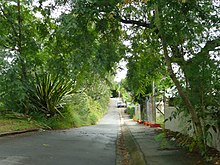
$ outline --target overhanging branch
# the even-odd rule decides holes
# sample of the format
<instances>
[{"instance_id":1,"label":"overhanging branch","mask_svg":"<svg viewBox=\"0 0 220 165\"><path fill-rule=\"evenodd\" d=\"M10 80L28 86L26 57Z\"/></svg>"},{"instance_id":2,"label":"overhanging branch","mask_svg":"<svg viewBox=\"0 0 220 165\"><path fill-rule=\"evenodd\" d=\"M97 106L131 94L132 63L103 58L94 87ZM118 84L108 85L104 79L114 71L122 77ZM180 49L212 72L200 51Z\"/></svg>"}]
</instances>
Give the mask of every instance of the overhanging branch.
<instances>
[{"instance_id":1,"label":"overhanging branch","mask_svg":"<svg viewBox=\"0 0 220 165\"><path fill-rule=\"evenodd\" d=\"M151 24L149 22L145 22L133 20L121 19L120 21L125 24L130 24L140 26L142 27L149 28Z\"/></svg>"},{"instance_id":2,"label":"overhanging branch","mask_svg":"<svg viewBox=\"0 0 220 165\"><path fill-rule=\"evenodd\" d=\"M196 54L208 54L210 50L211 51L214 51L216 47L219 47L220 45L220 38L218 38L216 39L211 41L207 41L206 45L202 48L200 52Z\"/></svg>"},{"instance_id":3,"label":"overhanging branch","mask_svg":"<svg viewBox=\"0 0 220 165\"><path fill-rule=\"evenodd\" d=\"M216 38L216 39L209 41L207 41L205 45L201 50L201 51L195 54L196 56L194 57L188 60L187 59L187 63L191 63L194 59L197 55L198 56L202 55L207 56L209 56L209 52L212 51L217 51L219 46L220 46L220 38Z\"/></svg>"}]
</instances>

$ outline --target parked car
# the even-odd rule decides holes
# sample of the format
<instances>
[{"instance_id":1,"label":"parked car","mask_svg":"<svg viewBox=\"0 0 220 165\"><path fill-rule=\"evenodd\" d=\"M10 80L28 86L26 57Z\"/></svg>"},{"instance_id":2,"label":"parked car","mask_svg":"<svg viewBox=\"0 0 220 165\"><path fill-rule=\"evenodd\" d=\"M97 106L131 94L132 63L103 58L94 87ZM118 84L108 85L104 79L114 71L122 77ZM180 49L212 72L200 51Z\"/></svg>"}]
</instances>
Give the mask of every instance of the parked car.
<instances>
[{"instance_id":1,"label":"parked car","mask_svg":"<svg viewBox=\"0 0 220 165\"><path fill-rule=\"evenodd\" d=\"M117 104L117 108L126 107L126 104L124 102L120 101L118 101Z\"/></svg>"}]
</instances>

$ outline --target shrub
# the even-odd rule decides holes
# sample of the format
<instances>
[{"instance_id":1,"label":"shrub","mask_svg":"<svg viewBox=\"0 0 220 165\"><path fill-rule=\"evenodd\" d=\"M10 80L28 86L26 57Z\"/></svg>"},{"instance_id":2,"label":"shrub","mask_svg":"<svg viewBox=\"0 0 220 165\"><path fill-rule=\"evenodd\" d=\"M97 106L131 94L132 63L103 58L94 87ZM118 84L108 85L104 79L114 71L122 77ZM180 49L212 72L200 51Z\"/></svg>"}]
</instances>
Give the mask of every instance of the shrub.
<instances>
[{"instance_id":1,"label":"shrub","mask_svg":"<svg viewBox=\"0 0 220 165\"><path fill-rule=\"evenodd\" d=\"M135 107L133 106L128 106L127 109L127 113L131 116L129 117L133 118L135 114Z\"/></svg>"},{"instance_id":2,"label":"shrub","mask_svg":"<svg viewBox=\"0 0 220 165\"><path fill-rule=\"evenodd\" d=\"M62 115L61 110L65 107L63 106L65 103L64 98L68 95L72 94L72 86L71 82L61 78L58 76L55 77L49 74L47 76L46 74L39 76L36 73L36 79L37 79L36 83L31 87L33 88L29 88L30 107L36 111L39 111L47 116L54 116L58 114Z\"/></svg>"},{"instance_id":3,"label":"shrub","mask_svg":"<svg viewBox=\"0 0 220 165\"><path fill-rule=\"evenodd\" d=\"M51 129L62 129L67 128L78 127L88 125L92 125L96 124L99 119L107 112L107 106L104 108L102 108L103 105L101 106L99 101L93 99L85 93L75 93L65 97L63 100L66 104L65 103L64 107L61 112L62 115L56 114L48 118L48 117L41 113L36 111L31 115L36 117L33 118L38 121L42 127L46 128Z\"/></svg>"}]
</instances>

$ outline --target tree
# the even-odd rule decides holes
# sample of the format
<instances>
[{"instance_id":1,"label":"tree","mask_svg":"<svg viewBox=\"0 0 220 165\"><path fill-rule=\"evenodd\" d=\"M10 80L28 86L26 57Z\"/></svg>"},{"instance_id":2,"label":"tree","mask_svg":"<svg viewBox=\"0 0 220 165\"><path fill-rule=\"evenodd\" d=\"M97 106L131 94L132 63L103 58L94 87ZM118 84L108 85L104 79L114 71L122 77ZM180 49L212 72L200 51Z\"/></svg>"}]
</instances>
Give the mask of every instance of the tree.
<instances>
[{"instance_id":1,"label":"tree","mask_svg":"<svg viewBox=\"0 0 220 165\"><path fill-rule=\"evenodd\" d=\"M166 67L169 74L176 87L181 98L191 117L197 141L203 152L206 142L206 137L207 129L205 129L208 125L204 111L208 106L205 106L205 97L209 95L213 92L218 95L215 91L218 88L212 88L212 90L206 93L204 89L210 89L207 83L205 86L206 79L204 74L208 74L205 70L211 67L210 61L213 65L213 69L219 67L219 62L210 57L218 52L218 48L220 43L218 33L214 33L215 29L219 29L219 17L217 14L219 11L218 2L212 1L178 1L174 0L170 1L162 1L126 1L124 5L121 8L120 20L125 24L132 24L127 27L132 32L129 37L134 40L137 35L140 41L141 42L145 41L145 46L150 47L159 53L166 63ZM213 75L218 76L212 72L209 79L209 83L213 84L215 80L210 80ZM200 76L201 84L195 83L198 79ZM195 101L195 97L197 95L200 101ZM174 70L174 67L178 68L178 71ZM201 90L198 95L198 89ZM212 107L217 107L213 105Z\"/></svg>"},{"instance_id":2,"label":"tree","mask_svg":"<svg viewBox=\"0 0 220 165\"><path fill-rule=\"evenodd\" d=\"M206 69L212 66L211 70L215 68L219 68L219 62L211 57L218 54L219 40L219 34L214 32L219 28L219 17L217 13L219 12L219 5L217 1L204 0L199 2L195 0L191 1L180 1L176 0L166 1L159 0L151 1L134 0L128 1L110 1L106 4L101 1L92 0L94 1L83 1L73 2L74 6L72 10L76 10L77 7L81 8L82 16L95 16L99 18L104 18L99 14L107 16L109 13L113 20L107 18L107 21L114 22L117 20L125 25L124 29L128 32L125 38L127 40L131 43L127 50L132 54L128 61L132 69L136 70L137 73L132 75L135 80L134 76L142 79L145 74L139 69L142 69L139 61L145 60L147 58L139 58L139 56L145 56L154 54L158 54L159 65L165 62L167 71L170 77L175 85L182 100L192 120L195 133L195 139L199 144L201 151L205 150L207 125L204 113L203 109L206 109L211 106L205 106L204 98L206 98L212 93L219 95L215 91L219 88L213 87L212 89L204 85L207 83L201 83L199 88L195 88L197 76L191 76L197 74L203 79L205 79L204 74ZM195 93L196 89L206 89L204 88L211 90L202 90L199 96ZM194 100L195 96L198 96L200 101L199 102ZM211 79L210 84L219 84L219 81L215 83ZM141 81L141 86L145 85L146 81ZM148 65L151 70L155 67ZM201 61L201 57L203 57L204 62ZM217 74L213 72L210 74L215 74L214 78ZM119 26L118 22L114 26ZM153 54L148 52L153 50ZM127 71L131 75L132 71ZM88 12L82 11L83 10L90 11ZM132 84L136 84L134 80ZM153 72L154 77L156 73ZM131 64L133 61L133 67ZM217 107L213 105L212 107Z\"/></svg>"},{"instance_id":3,"label":"tree","mask_svg":"<svg viewBox=\"0 0 220 165\"><path fill-rule=\"evenodd\" d=\"M28 107L28 102L26 102L28 85L35 78L33 72L57 74L63 78L70 80L74 80L79 89L83 89L85 84L90 84L93 80L92 75L98 75L100 82L106 79L106 73L113 73L117 62L124 57L125 51L130 53L127 58L129 63L129 67L128 76L130 85L136 94L147 89L151 80L160 79L164 74L168 73L176 87L184 105L192 120L197 141L202 151L205 146L208 127L219 128L219 120L214 117L219 112L219 108L216 104L219 97L219 61L213 56L219 56L219 48L220 44L219 33L215 32L219 29L219 3L214 0L207 0L199 1L193 0L189 1L169 0L171 1L155 0L148 1L140 0L131 0L121 1L111 0L107 2L103 0L56 1L50 5L45 6L43 1L39 1L37 6L32 7L31 1L28 3L18 0L15 2L0 2L0 22L0 32L1 36L0 40L1 60L2 60L1 81L2 86L0 93L3 99L4 105L19 105L18 108ZM67 11L55 18L50 15L56 8L67 5ZM123 39L129 41L130 43L126 50L122 43ZM42 17L42 21L35 16L33 12L39 12ZM215 122L212 125L208 124L207 112L209 117ZM134 83L137 78L139 80L137 84ZM11 92L5 92L10 88ZM15 100L16 104L12 104Z\"/></svg>"},{"instance_id":4,"label":"tree","mask_svg":"<svg viewBox=\"0 0 220 165\"><path fill-rule=\"evenodd\" d=\"M18 0L14 2L2 1L1 3L0 20L2 24L0 24L1 30L0 46L1 54L1 93L1 102L4 106L3 109L11 110L28 113L33 109L33 97L30 93L37 87L41 86L41 80L36 81L38 75L44 77L48 74L52 77L58 77L68 82L72 82L72 86L77 92L87 90L87 92L95 95L91 98L95 99L102 96L101 92L88 90L90 88L95 76L97 84L102 83L108 79L108 75L113 72L117 62L118 62L123 54L123 46L118 34L119 34L120 26L112 26L118 22L106 21L115 19L109 14L101 14L99 19L93 10L83 10L84 3L78 4L73 10L68 13L64 13L55 18L51 14L63 4L50 2L52 4L43 3L46 1L41 1L34 3L32 1L26 2ZM45 89L49 86L51 81L48 80ZM87 15L83 14L85 11ZM91 17L86 16L91 15Z\"/></svg>"},{"instance_id":5,"label":"tree","mask_svg":"<svg viewBox=\"0 0 220 165\"><path fill-rule=\"evenodd\" d=\"M38 55L41 45L44 38L40 36L42 31L37 29L42 25L42 22L34 16L32 11L28 8L28 4L19 0L15 2L11 1L12 2L4 1L0 2L1 5L0 10L0 19L1 23L0 25L1 29L0 34L1 34L0 43L1 56L4 62L2 70L1 83L2 89L1 87L2 93L1 102L4 102L5 108L8 109L16 109L19 111L28 111L25 104L27 88L26 88L31 79L31 75L34 68L38 65L42 64L42 56Z\"/></svg>"}]
</instances>

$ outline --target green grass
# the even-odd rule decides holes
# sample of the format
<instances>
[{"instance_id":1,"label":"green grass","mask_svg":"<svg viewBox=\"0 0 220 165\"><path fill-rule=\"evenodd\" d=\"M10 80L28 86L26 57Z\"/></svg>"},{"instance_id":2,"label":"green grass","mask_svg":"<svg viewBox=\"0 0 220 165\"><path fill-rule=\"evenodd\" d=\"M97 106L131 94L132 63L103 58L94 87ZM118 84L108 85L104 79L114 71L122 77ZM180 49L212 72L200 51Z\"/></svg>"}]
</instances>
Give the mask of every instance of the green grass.
<instances>
[{"instance_id":1,"label":"green grass","mask_svg":"<svg viewBox=\"0 0 220 165\"><path fill-rule=\"evenodd\" d=\"M159 134L154 137L154 140L160 143L160 149L165 149L172 148L172 147L170 143L166 137L166 134L163 132Z\"/></svg>"},{"instance_id":2,"label":"green grass","mask_svg":"<svg viewBox=\"0 0 220 165\"><path fill-rule=\"evenodd\" d=\"M0 119L0 133L9 132L15 131L26 130L31 129L38 128L40 127L36 125L36 122L26 120L22 119L13 119L15 118L11 119L2 117Z\"/></svg>"},{"instance_id":3,"label":"green grass","mask_svg":"<svg viewBox=\"0 0 220 165\"><path fill-rule=\"evenodd\" d=\"M104 115L106 111L100 112L101 110L99 106L93 103L93 106L88 106L89 112L82 115L82 111L80 111L82 107L79 109L75 107L68 107L68 111L67 109L65 113L63 113L63 116L57 115L50 118L45 117L41 114L35 114L31 117L22 117L15 115L4 115L0 117L0 133L18 131L32 129L36 128L51 129L63 129L77 127L92 125L96 124L97 121Z\"/></svg>"},{"instance_id":4,"label":"green grass","mask_svg":"<svg viewBox=\"0 0 220 165\"><path fill-rule=\"evenodd\" d=\"M159 115L158 117L157 115L156 122L156 123L161 125L162 128L164 128L164 116L163 115Z\"/></svg>"},{"instance_id":5,"label":"green grass","mask_svg":"<svg viewBox=\"0 0 220 165\"><path fill-rule=\"evenodd\" d=\"M85 94L76 94L71 97L65 106L62 112L62 116L58 114L55 115L51 117L48 117L41 113L37 112L32 112L32 114L28 115L26 115L14 112L6 112L2 111L2 113L0 117L0 133L7 132L24 130L36 128L51 129L65 129L69 128L85 126L92 125L96 124L99 120L101 118L105 115L107 111L108 99L109 98L98 101L94 100L90 97Z\"/></svg>"}]
</instances>

